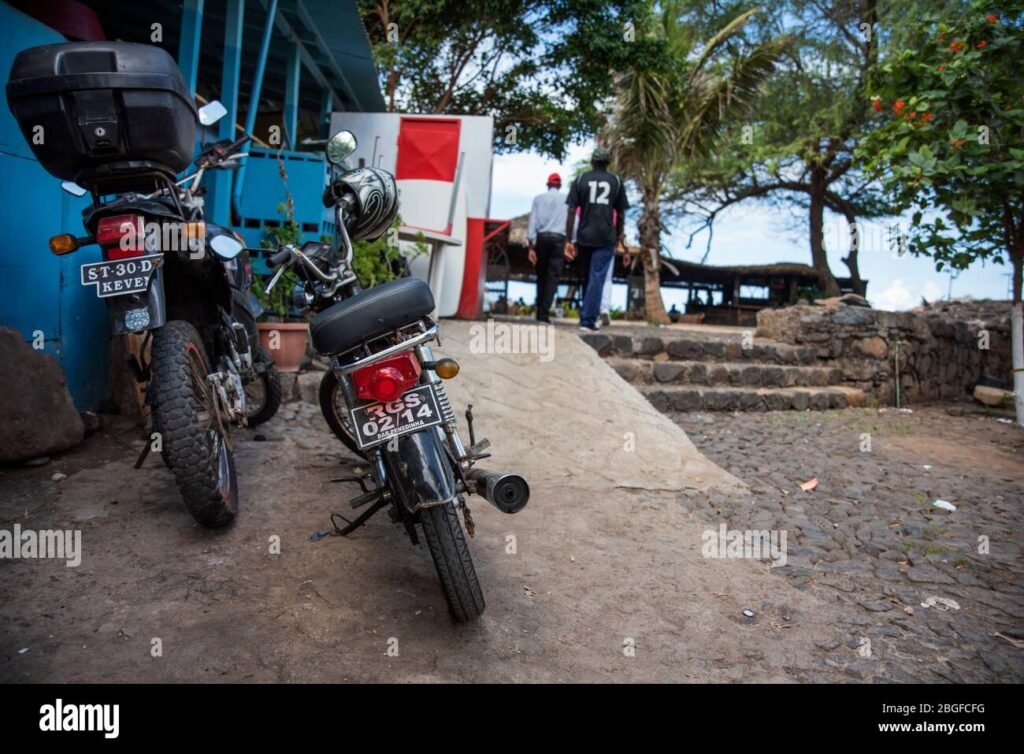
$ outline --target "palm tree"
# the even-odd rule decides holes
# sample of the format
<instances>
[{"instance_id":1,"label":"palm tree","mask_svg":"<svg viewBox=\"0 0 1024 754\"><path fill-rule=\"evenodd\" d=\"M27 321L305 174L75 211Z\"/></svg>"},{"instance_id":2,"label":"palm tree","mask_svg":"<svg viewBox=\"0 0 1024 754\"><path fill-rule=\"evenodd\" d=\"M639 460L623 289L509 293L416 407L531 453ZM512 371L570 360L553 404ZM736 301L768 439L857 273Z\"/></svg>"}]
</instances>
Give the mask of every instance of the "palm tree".
<instances>
[{"instance_id":1,"label":"palm tree","mask_svg":"<svg viewBox=\"0 0 1024 754\"><path fill-rule=\"evenodd\" d=\"M747 10L728 23L697 52L700 43L690 26L682 21L686 0L665 0L654 11L652 32L662 39L665 52L661 64L655 68L633 68L617 75L615 105L600 140L611 148L614 167L640 191L642 208L639 223L640 248L645 280L646 320L661 325L670 322L661 297L660 282L662 221L659 202L666 180L684 161L696 161L711 155L722 134L749 112L790 40L784 37L753 47L741 54L731 52L743 28L758 9Z\"/></svg>"}]
</instances>

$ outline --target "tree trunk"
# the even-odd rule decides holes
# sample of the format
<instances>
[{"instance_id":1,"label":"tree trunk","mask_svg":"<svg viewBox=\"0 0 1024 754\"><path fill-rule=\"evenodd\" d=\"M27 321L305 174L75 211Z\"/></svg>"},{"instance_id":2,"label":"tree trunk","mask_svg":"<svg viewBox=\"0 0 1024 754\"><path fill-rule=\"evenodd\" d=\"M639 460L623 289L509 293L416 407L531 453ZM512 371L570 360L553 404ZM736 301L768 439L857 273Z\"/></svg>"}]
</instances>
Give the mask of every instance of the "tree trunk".
<instances>
[{"instance_id":1,"label":"tree trunk","mask_svg":"<svg viewBox=\"0 0 1024 754\"><path fill-rule=\"evenodd\" d=\"M1018 248L1011 251L1011 258L1013 266L1013 282L1011 322L1012 358L1014 399L1016 415L1018 425L1024 426L1024 304L1022 304L1022 287L1024 287L1024 241L1017 241Z\"/></svg>"},{"instance_id":2,"label":"tree trunk","mask_svg":"<svg viewBox=\"0 0 1024 754\"><path fill-rule=\"evenodd\" d=\"M859 251L862 241L856 215L850 210L844 211L844 216L848 224L849 236L849 250L846 257L841 258L843 262L848 268L850 273L851 285L854 293L861 296L866 296L866 289L859 272Z\"/></svg>"},{"instance_id":3,"label":"tree trunk","mask_svg":"<svg viewBox=\"0 0 1024 754\"><path fill-rule=\"evenodd\" d=\"M658 324L668 324L670 320L664 307L660 285L660 211L657 193L652 191L644 191L642 214L639 221L640 243L643 259L646 318L648 322Z\"/></svg>"},{"instance_id":4,"label":"tree trunk","mask_svg":"<svg viewBox=\"0 0 1024 754\"><path fill-rule=\"evenodd\" d=\"M827 256L824 246L823 230L826 193L826 170L820 166L813 166L811 170L811 182L809 224L812 265L817 272L819 277L818 287L827 297L839 296L839 287L829 267Z\"/></svg>"}]
</instances>

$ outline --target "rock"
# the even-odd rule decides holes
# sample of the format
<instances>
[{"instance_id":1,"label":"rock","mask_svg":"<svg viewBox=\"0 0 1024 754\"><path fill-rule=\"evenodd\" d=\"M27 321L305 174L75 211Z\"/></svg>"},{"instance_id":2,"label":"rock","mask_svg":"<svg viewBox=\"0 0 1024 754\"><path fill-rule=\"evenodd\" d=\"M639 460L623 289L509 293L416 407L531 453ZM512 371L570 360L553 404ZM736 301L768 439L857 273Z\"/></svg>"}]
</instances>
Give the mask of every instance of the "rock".
<instances>
[{"instance_id":1,"label":"rock","mask_svg":"<svg viewBox=\"0 0 1024 754\"><path fill-rule=\"evenodd\" d=\"M851 293L838 297L838 302L843 305L863 307L868 308L872 308L869 302L863 297L857 294Z\"/></svg>"},{"instance_id":2,"label":"rock","mask_svg":"<svg viewBox=\"0 0 1024 754\"><path fill-rule=\"evenodd\" d=\"M60 472L56 472L51 476L51 480L55 482L59 482L67 478L67 475Z\"/></svg>"},{"instance_id":3,"label":"rock","mask_svg":"<svg viewBox=\"0 0 1024 754\"><path fill-rule=\"evenodd\" d=\"M657 381L662 383L675 381L685 370L685 365L678 362L664 361L666 362L655 362L653 369L653 373L654 377Z\"/></svg>"},{"instance_id":4,"label":"rock","mask_svg":"<svg viewBox=\"0 0 1024 754\"><path fill-rule=\"evenodd\" d=\"M888 354L888 345L885 340L880 337L875 336L856 341L855 347L862 353L872 358L880 360L885 359Z\"/></svg>"},{"instance_id":5,"label":"rock","mask_svg":"<svg viewBox=\"0 0 1024 754\"><path fill-rule=\"evenodd\" d=\"M985 386L980 384L975 386L973 394L974 399L987 406L1000 407L1012 406L1014 400L1012 392L993 387Z\"/></svg>"},{"instance_id":6,"label":"rock","mask_svg":"<svg viewBox=\"0 0 1024 754\"><path fill-rule=\"evenodd\" d=\"M0 328L0 385L4 385L0 397L0 462L16 462L73 448L83 441L85 434L85 424L72 402L61 367L52 358L29 347L19 332L9 328Z\"/></svg>"},{"instance_id":7,"label":"rock","mask_svg":"<svg viewBox=\"0 0 1024 754\"><path fill-rule=\"evenodd\" d=\"M296 380L297 391L302 402L319 405L319 387L323 376L323 372L313 371L298 374Z\"/></svg>"}]
</instances>

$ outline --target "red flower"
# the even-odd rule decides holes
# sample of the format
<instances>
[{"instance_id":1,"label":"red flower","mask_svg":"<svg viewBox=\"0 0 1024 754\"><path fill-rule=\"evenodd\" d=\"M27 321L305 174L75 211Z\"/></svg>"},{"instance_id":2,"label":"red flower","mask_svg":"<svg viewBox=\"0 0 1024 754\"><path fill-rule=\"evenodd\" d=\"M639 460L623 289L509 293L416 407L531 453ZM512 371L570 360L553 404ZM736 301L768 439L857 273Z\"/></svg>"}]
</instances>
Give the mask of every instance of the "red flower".
<instances>
[{"instance_id":1,"label":"red flower","mask_svg":"<svg viewBox=\"0 0 1024 754\"><path fill-rule=\"evenodd\" d=\"M927 112L922 115L922 120L927 121L931 121L934 117L933 113Z\"/></svg>"},{"instance_id":2,"label":"red flower","mask_svg":"<svg viewBox=\"0 0 1024 754\"><path fill-rule=\"evenodd\" d=\"M915 119L916 115L916 111L911 111L906 117L910 120L911 120Z\"/></svg>"},{"instance_id":3,"label":"red flower","mask_svg":"<svg viewBox=\"0 0 1024 754\"><path fill-rule=\"evenodd\" d=\"M963 50L964 46L961 42L955 41L951 42L947 49L951 52L956 53Z\"/></svg>"},{"instance_id":4,"label":"red flower","mask_svg":"<svg viewBox=\"0 0 1024 754\"><path fill-rule=\"evenodd\" d=\"M977 43L977 48L980 49L985 48L983 47L987 46L987 40L982 40Z\"/></svg>"},{"instance_id":5,"label":"red flower","mask_svg":"<svg viewBox=\"0 0 1024 754\"><path fill-rule=\"evenodd\" d=\"M943 72L946 70L947 66L944 64L938 66L938 71Z\"/></svg>"},{"instance_id":6,"label":"red flower","mask_svg":"<svg viewBox=\"0 0 1024 754\"><path fill-rule=\"evenodd\" d=\"M905 105L905 101L899 100L894 103L893 108L894 112L898 114L901 112Z\"/></svg>"},{"instance_id":7,"label":"red flower","mask_svg":"<svg viewBox=\"0 0 1024 754\"><path fill-rule=\"evenodd\" d=\"M994 24L998 23L998 17L992 14L986 16L986 20L990 23Z\"/></svg>"},{"instance_id":8,"label":"red flower","mask_svg":"<svg viewBox=\"0 0 1024 754\"><path fill-rule=\"evenodd\" d=\"M873 107L876 112L881 112L882 110L882 106L879 100L874 100L873 99L872 104Z\"/></svg>"}]
</instances>

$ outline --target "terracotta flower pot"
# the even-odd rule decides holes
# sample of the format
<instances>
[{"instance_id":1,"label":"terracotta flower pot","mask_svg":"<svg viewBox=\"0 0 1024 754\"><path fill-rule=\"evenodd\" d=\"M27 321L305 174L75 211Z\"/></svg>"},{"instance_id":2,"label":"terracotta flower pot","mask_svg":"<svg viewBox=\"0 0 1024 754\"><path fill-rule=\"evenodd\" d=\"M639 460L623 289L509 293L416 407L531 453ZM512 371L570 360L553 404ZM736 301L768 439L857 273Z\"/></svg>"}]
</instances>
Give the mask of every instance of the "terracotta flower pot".
<instances>
[{"instance_id":1,"label":"terracotta flower pot","mask_svg":"<svg viewBox=\"0 0 1024 754\"><path fill-rule=\"evenodd\" d=\"M258 326L261 344L271 356L279 372L297 372L305 356L308 338L309 328L309 322L259 322Z\"/></svg>"}]
</instances>

